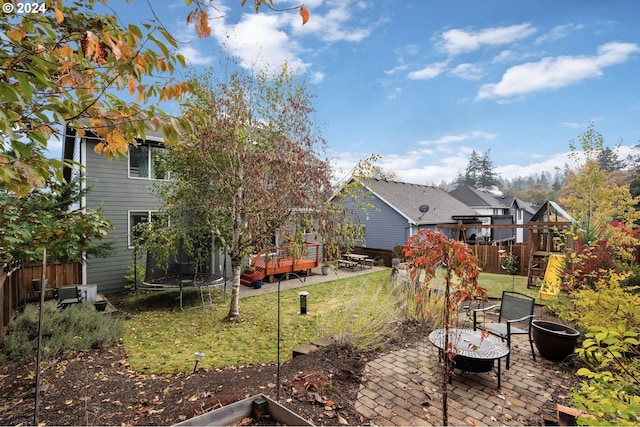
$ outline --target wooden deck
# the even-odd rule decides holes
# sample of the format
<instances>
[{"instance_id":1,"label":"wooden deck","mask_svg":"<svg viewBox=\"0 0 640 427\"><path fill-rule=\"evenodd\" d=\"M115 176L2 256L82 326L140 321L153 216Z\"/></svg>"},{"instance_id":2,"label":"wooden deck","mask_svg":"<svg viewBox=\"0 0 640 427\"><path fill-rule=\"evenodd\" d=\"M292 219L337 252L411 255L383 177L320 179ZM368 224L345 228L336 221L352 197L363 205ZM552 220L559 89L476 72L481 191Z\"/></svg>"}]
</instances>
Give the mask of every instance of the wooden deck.
<instances>
[{"instance_id":1,"label":"wooden deck","mask_svg":"<svg viewBox=\"0 0 640 427\"><path fill-rule=\"evenodd\" d=\"M296 272L299 273L309 274L310 270L319 266L320 248L320 243L306 243L302 252L302 258L296 258L289 254L288 247L284 246L273 248L268 251L268 255L261 253L254 257L251 262L254 272L251 274L244 273L241 277L241 283L248 286L253 286L253 282L261 280L273 283L277 277L283 274Z\"/></svg>"}]
</instances>

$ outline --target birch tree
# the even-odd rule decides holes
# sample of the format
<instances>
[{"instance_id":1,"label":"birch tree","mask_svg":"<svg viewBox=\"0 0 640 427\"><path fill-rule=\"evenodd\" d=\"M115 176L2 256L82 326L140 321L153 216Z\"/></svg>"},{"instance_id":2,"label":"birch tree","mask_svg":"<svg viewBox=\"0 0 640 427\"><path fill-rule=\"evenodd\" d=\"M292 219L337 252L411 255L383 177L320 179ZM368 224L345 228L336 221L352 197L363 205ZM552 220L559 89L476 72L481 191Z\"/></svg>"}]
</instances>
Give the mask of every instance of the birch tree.
<instances>
[{"instance_id":1,"label":"birch tree","mask_svg":"<svg viewBox=\"0 0 640 427\"><path fill-rule=\"evenodd\" d=\"M169 161L172 179L161 191L169 217L189 219L191 233L210 233L219 247L229 256L233 274L228 318L236 318L240 315L239 306L240 275L243 262L249 254L259 252L272 245L272 237L278 233L295 249L300 247L306 231L311 229L315 214L320 211L331 189L329 162L321 159L325 142L313 119L312 96L308 94L305 83L287 69L286 64L275 78L260 73L255 79L241 73L233 73L226 81L216 81L213 73L195 78L192 105L206 116L194 132L172 151ZM191 115L191 108L183 112Z\"/></svg>"}]
</instances>

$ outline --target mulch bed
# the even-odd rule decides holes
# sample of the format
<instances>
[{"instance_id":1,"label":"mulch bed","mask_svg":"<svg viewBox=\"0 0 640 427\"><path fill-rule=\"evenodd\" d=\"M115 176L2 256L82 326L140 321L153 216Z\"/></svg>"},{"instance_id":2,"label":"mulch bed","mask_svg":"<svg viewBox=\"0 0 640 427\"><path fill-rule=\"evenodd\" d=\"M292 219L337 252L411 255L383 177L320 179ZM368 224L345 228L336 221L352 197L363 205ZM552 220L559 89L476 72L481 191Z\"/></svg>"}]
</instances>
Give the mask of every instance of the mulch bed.
<instances>
[{"instance_id":1,"label":"mulch bed","mask_svg":"<svg viewBox=\"0 0 640 427\"><path fill-rule=\"evenodd\" d=\"M251 396L263 394L276 401L276 384L281 383L280 404L316 425L366 425L371 423L354 409L363 371L368 361L380 353L363 353L330 346L306 355L296 357L281 364L279 378L276 364L235 367L217 370L199 368L195 373L178 373L170 375L147 375L131 371L122 345L80 354L70 360L60 361L46 369L42 381L46 389L41 395L39 410L39 423L48 425L171 425ZM0 425L32 425L34 421L35 365L9 363L0 369ZM565 403L569 390L558 388L540 413L529 421L529 425L541 425L555 413L556 402ZM386 352L412 343L406 340L389 343ZM416 337L421 333L409 325L404 337Z\"/></svg>"}]
</instances>

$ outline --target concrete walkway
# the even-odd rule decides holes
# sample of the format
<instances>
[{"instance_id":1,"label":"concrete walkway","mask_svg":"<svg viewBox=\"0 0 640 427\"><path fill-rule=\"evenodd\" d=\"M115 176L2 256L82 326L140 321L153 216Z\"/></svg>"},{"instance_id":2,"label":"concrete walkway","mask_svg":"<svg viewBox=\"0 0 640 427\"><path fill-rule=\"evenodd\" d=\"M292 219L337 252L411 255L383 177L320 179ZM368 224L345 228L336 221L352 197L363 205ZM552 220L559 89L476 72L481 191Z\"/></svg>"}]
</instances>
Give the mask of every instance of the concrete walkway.
<instances>
[{"instance_id":1,"label":"concrete walkway","mask_svg":"<svg viewBox=\"0 0 640 427\"><path fill-rule=\"evenodd\" d=\"M332 280L337 280L369 273L386 269L392 271L388 268L375 266L371 269L367 268L363 270L337 269L331 269L328 275L322 275L319 267L312 270L308 277L302 276L296 279L293 275L289 280L282 280L280 283L280 291L302 287ZM264 294L264 293L275 292L278 290L278 282L270 283L264 282L262 287L258 289L243 285L240 286L240 298ZM227 284L227 292L230 292L230 288Z\"/></svg>"}]
</instances>

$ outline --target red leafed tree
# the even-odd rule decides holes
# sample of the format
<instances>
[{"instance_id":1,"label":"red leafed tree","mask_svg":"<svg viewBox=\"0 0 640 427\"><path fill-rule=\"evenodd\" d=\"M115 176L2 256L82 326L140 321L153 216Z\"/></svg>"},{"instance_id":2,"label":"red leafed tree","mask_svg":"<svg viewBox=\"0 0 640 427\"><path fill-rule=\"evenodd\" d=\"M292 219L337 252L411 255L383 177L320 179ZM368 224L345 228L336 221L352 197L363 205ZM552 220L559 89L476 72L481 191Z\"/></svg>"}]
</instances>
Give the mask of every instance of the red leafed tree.
<instances>
[{"instance_id":1,"label":"red leafed tree","mask_svg":"<svg viewBox=\"0 0 640 427\"><path fill-rule=\"evenodd\" d=\"M440 232L428 229L424 229L409 238L403 250L408 266L410 276L417 286L416 297L419 308L423 307L421 315L441 315L445 329L444 361L445 363L442 380L443 406L443 425L448 425L447 406L447 386L452 360L455 355L448 340L452 321L452 316L466 299L484 298L487 292L478 285L477 277L479 273L478 260L467 245L463 242L450 239ZM426 313L429 283L435 278L437 269L444 269L445 291L443 309L442 313Z\"/></svg>"}]
</instances>

